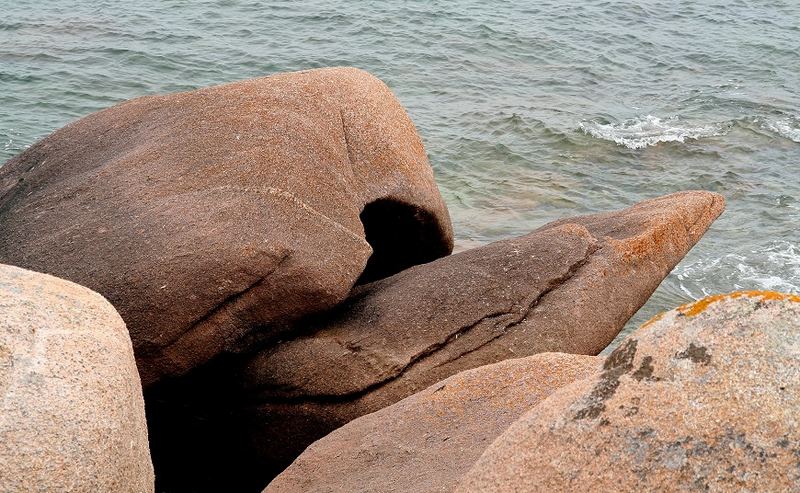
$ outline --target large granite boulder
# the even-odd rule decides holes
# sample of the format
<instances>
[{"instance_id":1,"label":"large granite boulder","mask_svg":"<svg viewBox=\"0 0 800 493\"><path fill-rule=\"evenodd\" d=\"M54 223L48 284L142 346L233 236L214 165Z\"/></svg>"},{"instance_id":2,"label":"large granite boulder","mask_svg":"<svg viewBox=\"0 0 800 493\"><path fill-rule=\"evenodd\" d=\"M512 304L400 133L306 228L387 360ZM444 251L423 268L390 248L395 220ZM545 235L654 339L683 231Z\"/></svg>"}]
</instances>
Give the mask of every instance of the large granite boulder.
<instances>
[{"instance_id":1,"label":"large granite boulder","mask_svg":"<svg viewBox=\"0 0 800 493\"><path fill-rule=\"evenodd\" d=\"M647 201L618 212L560 220L519 238L501 241L409 269L356 290L348 302L310 328L302 336L272 346L253 357L244 370L244 381L250 396L264 404L254 412L265 420L252 436L274 451L300 451L309 443L358 416L378 410L460 371L504 360L544 352L562 352L595 355L604 349L723 210L723 198L709 192L686 192Z\"/></svg>"},{"instance_id":2,"label":"large granite boulder","mask_svg":"<svg viewBox=\"0 0 800 493\"><path fill-rule=\"evenodd\" d=\"M355 420L314 443L265 489L265 493L294 492L450 492L487 447L514 421L560 387L599 372L599 357L556 353L543 353L525 358L513 359L462 372L446 379L393 405Z\"/></svg>"},{"instance_id":3,"label":"large granite boulder","mask_svg":"<svg viewBox=\"0 0 800 493\"><path fill-rule=\"evenodd\" d=\"M129 337L123 321L111 305L96 293L68 281L0 264L0 492L58 491L91 492L107 491L140 493L154 491L153 468L150 459L141 386Z\"/></svg>"},{"instance_id":4,"label":"large granite boulder","mask_svg":"<svg viewBox=\"0 0 800 493\"><path fill-rule=\"evenodd\" d=\"M562 388L507 429L486 451L461 483L460 491L777 491L800 491L800 297L760 291L707 298L671 311L641 328L625 341L605 360L601 374Z\"/></svg>"},{"instance_id":5,"label":"large granite boulder","mask_svg":"<svg viewBox=\"0 0 800 493\"><path fill-rule=\"evenodd\" d=\"M519 238L502 241L407 269L393 276L357 288L347 302L332 311L297 323L293 336L270 342L252 356L238 356L184 378L176 385L157 388L150 394L152 427L159 430L156 462L171 471L204 471L200 487L214 484L214 477L232 478L263 486L313 442L352 420L390 405L458 372L507 359L547 352L564 352L593 355L605 348L686 252L694 245L725 206L722 197L708 192L683 192L641 203L621 211L562 220Z\"/></svg>"},{"instance_id":6,"label":"large granite boulder","mask_svg":"<svg viewBox=\"0 0 800 493\"><path fill-rule=\"evenodd\" d=\"M164 376L181 374L225 350L237 350L243 336L257 326L261 338L280 333L291 319L332 307L343 300L356 282L374 280L447 254L452 250L451 225L421 142L408 115L383 83L365 72L348 68L333 68L278 75L164 96L142 97L95 113L64 127L0 167L0 261L70 279L97 291L112 302L128 325L145 386Z\"/></svg>"}]
</instances>

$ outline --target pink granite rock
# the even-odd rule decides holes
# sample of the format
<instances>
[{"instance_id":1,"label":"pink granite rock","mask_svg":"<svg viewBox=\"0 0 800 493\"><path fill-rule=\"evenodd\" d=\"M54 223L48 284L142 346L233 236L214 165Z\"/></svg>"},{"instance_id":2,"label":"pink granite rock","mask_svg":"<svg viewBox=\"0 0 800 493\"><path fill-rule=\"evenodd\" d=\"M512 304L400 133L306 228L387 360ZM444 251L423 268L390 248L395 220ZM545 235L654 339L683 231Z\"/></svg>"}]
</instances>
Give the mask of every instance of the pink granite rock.
<instances>
[{"instance_id":1,"label":"pink granite rock","mask_svg":"<svg viewBox=\"0 0 800 493\"><path fill-rule=\"evenodd\" d=\"M265 493L338 491L343 492L376 491L409 492L450 492L487 446L521 415L539 403L559 387L598 372L600 361L598 357L557 353L541 353L527 358L513 359L462 372L446 379L393 405L354 420L314 443L265 489Z\"/></svg>"},{"instance_id":2,"label":"pink granite rock","mask_svg":"<svg viewBox=\"0 0 800 493\"><path fill-rule=\"evenodd\" d=\"M85 492L125 492L138 493L154 491L154 478L150 455L141 386L128 333L122 320L112 306L98 294L70 282L10 266L0 265L0 492L62 491Z\"/></svg>"},{"instance_id":3,"label":"pink granite rock","mask_svg":"<svg viewBox=\"0 0 800 493\"><path fill-rule=\"evenodd\" d=\"M800 296L765 292L747 292L707 298L664 314L626 339L606 360L599 375L563 387L508 428L488 449L461 482L459 492L578 491L800 491Z\"/></svg>"},{"instance_id":4,"label":"pink granite rock","mask_svg":"<svg viewBox=\"0 0 800 493\"><path fill-rule=\"evenodd\" d=\"M408 115L386 85L364 71L350 68L330 68L270 76L170 95L142 97L87 116L51 134L0 168L0 262L48 273L80 283L104 295L116 306L128 326L145 387L166 376L180 375L223 352L241 349L241 339L254 331L265 337L279 335L291 320L332 307L344 300L357 280L373 280L448 254L453 247L450 221L420 139Z\"/></svg>"}]
</instances>

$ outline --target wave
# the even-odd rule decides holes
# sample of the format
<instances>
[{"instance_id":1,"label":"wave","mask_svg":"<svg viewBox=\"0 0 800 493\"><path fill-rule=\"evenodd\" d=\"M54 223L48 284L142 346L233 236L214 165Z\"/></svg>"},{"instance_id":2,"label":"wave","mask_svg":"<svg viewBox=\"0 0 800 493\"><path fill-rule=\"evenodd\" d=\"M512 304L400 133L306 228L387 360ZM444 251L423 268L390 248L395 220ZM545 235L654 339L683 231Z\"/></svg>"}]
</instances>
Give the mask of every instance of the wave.
<instances>
[{"instance_id":1,"label":"wave","mask_svg":"<svg viewBox=\"0 0 800 493\"><path fill-rule=\"evenodd\" d=\"M580 123L580 129L585 133L593 137L614 142L631 149L638 149L667 142L684 142L688 139L695 139L723 135L728 131L730 125L717 123L708 125L692 126L682 124L677 116L664 119L649 115L614 123L603 123L595 121L585 121Z\"/></svg>"},{"instance_id":2,"label":"wave","mask_svg":"<svg viewBox=\"0 0 800 493\"><path fill-rule=\"evenodd\" d=\"M681 291L692 298L698 299L707 295L738 290L770 290L793 293L800 293L800 245L785 241L775 241L763 247L744 252L733 253L717 258L705 258L676 269L675 274Z\"/></svg>"},{"instance_id":3,"label":"wave","mask_svg":"<svg viewBox=\"0 0 800 493\"><path fill-rule=\"evenodd\" d=\"M763 128L795 142L800 143L800 119L792 117L786 117L786 118L766 120L763 124Z\"/></svg>"}]
</instances>

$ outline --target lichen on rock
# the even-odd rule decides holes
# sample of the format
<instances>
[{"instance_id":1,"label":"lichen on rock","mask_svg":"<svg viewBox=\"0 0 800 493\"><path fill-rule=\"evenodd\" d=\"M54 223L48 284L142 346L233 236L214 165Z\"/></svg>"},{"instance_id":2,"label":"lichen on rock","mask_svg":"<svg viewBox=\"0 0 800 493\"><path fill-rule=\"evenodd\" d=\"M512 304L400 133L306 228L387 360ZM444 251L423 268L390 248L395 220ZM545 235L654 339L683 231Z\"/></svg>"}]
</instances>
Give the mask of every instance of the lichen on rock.
<instances>
[{"instance_id":1,"label":"lichen on rock","mask_svg":"<svg viewBox=\"0 0 800 493\"><path fill-rule=\"evenodd\" d=\"M666 487L674 491L795 491L800 489L800 297L769 292L748 292L714 296L671 311L633 333L607 360L601 374L562 388L514 424L491 445L461 483L461 491L572 491L577 489L601 491L656 491Z\"/></svg>"}]
</instances>

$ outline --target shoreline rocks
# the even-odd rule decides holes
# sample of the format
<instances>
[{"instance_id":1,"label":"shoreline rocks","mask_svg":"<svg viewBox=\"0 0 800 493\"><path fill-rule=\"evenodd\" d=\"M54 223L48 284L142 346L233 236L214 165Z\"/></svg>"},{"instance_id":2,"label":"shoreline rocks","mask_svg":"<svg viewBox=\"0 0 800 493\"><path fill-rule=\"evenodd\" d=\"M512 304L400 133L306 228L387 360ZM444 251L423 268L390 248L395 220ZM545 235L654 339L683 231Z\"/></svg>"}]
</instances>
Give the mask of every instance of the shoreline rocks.
<instances>
[{"instance_id":1,"label":"shoreline rocks","mask_svg":"<svg viewBox=\"0 0 800 493\"><path fill-rule=\"evenodd\" d=\"M595 355L604 349L723 210L723 198L709 192L685 192L647 201L617 212L560 220L519 238L498 242L415 267L359 289L332 315L303 328L303 336L266 348L248 361L242 371L243 385L251 403L261 401L264 405L250 408L255 424L264 416L265 424L253 430L254 440L284 444L272 450L301 452L306 445L356 417L376 411L457 372L507 359L551 351ZM283 430L288 426L292 442L282 442L269 430Z\"/></svg>"},{"instance_id":2,"label":"shoreline rocks","mask_svg":"<svg viewBox=\"0 0 800 493\"><path fill-rule=\"evenodd\" d=\"M153 467L151 463L141 386L128 333L122 320L110 304L98 294L68 281L6 265L0 265L0 491L69 491L84 492L113 491L137 493L154 491Z\"/></svg>"},{"instance_id":3,"label":"shoreline rocks","mask_svg":"<svg viewBox=\"0 0 800 493\"><path fill-rule=\"evenodd\" d=\"M598 371L600 362L599 357L556 353L542 353L525 358L514 359L461 372L395 404L354 420L314 443L265 489L264 493L337 491L346 492L369 491L417 492L451 491L487 446L521 415L536 405L557 389L577 379L585 378Z\"/></svg>"},{"instance_id":4,"label":"shoreline rocks","mask_svg":"<svg viewBox=\"0 0 800 493\"><path fill-rule=\"evenodd\" d=\"M333 68L276 75L176 94L138 98L82 118L38 142L0 168L0 262L48 273L85 285L110 299L128 325L145 388L163 377L182 374L223 352L241 350L241 339L257 327L260 337L278 336L291 320L331 308L345 299L354 284L380 278L451 253L452 228L423 147L410 118L385 84L361 69Z\"/></svg>"},{"instance_id":5,"label":"shoreline rocks","mask_svg":"<svg viewBox=\"0 0 800 493\"><path fill-rule=\"evenodd\" d=\"M459 373L395 404L352 421L312 445L269 485L263 492L406 491L626 491L795 491L800 483L800 295L760 291L748 291L708 297L661 314L633 333L607 358L549 353L489 365Z\"/></svg>"},{"instance_id":6,"label":"shoreline rocks","mask_svg":"<svg viewBox=\"0 0 800 493\"><path fill-rule=\"evenodd\" d=\"M301 320L279 341L269 341L256 353L236 355L152 391L150 401L159 403L150 414L151 424L161 431L156 446L173 471L189 470L204 462L205 485L213 481L212 476L246 478L264 483L294 460L309 444L354 419L390 405L460 371L508 359L545 352L600 353L720 213L725 203L719 195L706 192L685 192L647 201L622 211L562 220L521 237L470 250L405 270L393 276L356 288L349 299L332 311ZM233 457L226 451L235 449L241 454Z\"/></svg>"},{"instance_id":7,"label":"shoreline rocks","mask_svg":"<svg viewBox=\"0 0 800 493\"><path fill-rule=\"evenodd\" d=\"M677 491L787 491L800 489L800 296L766 292L745 292L710 297L663 314L628 337L604 362L602 373L562 388L517 421L487 449L461 483L459 491L569 491L577 489L631 491L653 491L665 488Z\"/></svg>"},{"instance_id":8,"label":"shoreline rocks","mask_svg":"<svg viewBox=\"0 0 800 493\"><path fill-rule=\"evenodd\" d=\"M643 326L605 359L597 356L724 210L724 198L711 192L688 191L648 200L623 210L557 220L526 235L451 255L453 239L450 221L416 129L385 84L359 69L333 68L279 75L170 95L141 98L92 114L52 134L0 167L0 261L59 275L105 294L123 318L100 295L71 282L0 264L0 472L0 490L59 489L131 491L256 491L291 463L266 491L394 490L485 491L609 489L799 489L800 468L800 296L758 292L714 296L673 310Z\"/></svg>"}]
</instances>

